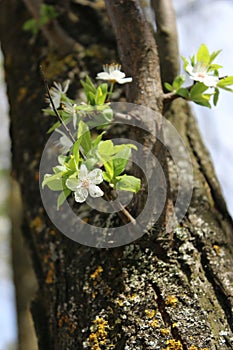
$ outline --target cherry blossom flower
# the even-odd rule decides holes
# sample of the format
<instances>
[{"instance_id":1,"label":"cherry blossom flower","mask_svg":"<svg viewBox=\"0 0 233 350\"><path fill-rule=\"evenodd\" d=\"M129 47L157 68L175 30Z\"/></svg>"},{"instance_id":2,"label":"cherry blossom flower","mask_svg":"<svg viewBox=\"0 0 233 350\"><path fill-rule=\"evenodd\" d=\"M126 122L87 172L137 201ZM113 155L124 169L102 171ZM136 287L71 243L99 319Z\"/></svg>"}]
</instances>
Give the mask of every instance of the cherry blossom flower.
<instances>
[{"instance_id":1,"label":"cherry blossom flower","mask_svg":"<svg viewBox=\"0 0 233 350\"><path fill-rule=\"evenodd\" d=\"M208 73L208 67L199 63L195 64L197 65L191 66L192 65L187 65L185 69L189 75L192 80L198 81L209 87L216 87L217 82L218 84L219 78L216 76L212 75Z\"/></svg>"},{"instance_id":2,"label":"cherry blossom flower","mask_svg":"<svg viewBox=\"0 0 233 350\"><path fill-rule=\"evenodd\" d=\"M74 192L76 202L81 203L85 202L88 196L89 193L92 198L99 197L100 197L104 195L104 193L100 188L99 186L95 186L103 182L103 177L102 170L100 169L95 169L89 172L88 173L87 167L83 164L82 164L79 172L78 179L74 178L67 179L66 184L66 185L70 190Z\"/></svg>"},{"instance_id":3,"label":"cherry blossom flower","mask_svg":"<svg viewBox=\"0 0 233 350\"><path fill-rule=\"evenodd\" d=\"M65 83L60 84L62 83L54 82L53 84L55 85L50 88L50 92L55 108L59 108L61 101L62 95L66 94L67 91L69 87L70 80L67 80L63 82ZM47 100L48 102L48 99Z\"/></svg>"},{"instance_id":4,"label":"cherry blossom flower","mask_svg":"<svg viewBox=\"0 0 233 350\"><path fill-rule=\"evenodd\" d=\"M54 130L62 135L57 143L58 146L60 147L61 151L62 154L66 154L69 150L70 152L72 145L73 147L73 143L70 139L65 133L58 129L56 129Z\"/></svg>"},{"instance_id":5,"label":"cherry blossom flower","mask_svg":"<svg viewBox=\"0 0 233 350\"><path fill-rule=\"evenodd\" d=\"M125 73L121 71L121 65L117 64L111 64L109 65L107 64L103 66L103 72L98 73L96 79L105 80L106 80L112 83L117 83L122 84L132 82L132 77L129 77L125 78Z\"/></svg>"}]
</instances>

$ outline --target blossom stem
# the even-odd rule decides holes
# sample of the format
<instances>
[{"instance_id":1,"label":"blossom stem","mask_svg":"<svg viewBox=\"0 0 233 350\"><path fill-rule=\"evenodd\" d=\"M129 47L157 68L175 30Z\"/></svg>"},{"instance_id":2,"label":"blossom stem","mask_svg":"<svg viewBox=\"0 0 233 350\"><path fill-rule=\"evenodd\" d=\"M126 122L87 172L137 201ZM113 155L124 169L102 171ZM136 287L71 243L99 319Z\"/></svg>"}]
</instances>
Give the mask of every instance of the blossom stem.
<instances>
[{"instance_id":1,"label":"blossom stem","mask_svg":"<svg viewBox=\"0 0 233 350\"><path fill-rule=\"evenodd\" d=\"M109 99L110 99L113 93L113 89L115 84L113 81L110 86L109 92L108 93Z\"/></svg>"}]
</instances>

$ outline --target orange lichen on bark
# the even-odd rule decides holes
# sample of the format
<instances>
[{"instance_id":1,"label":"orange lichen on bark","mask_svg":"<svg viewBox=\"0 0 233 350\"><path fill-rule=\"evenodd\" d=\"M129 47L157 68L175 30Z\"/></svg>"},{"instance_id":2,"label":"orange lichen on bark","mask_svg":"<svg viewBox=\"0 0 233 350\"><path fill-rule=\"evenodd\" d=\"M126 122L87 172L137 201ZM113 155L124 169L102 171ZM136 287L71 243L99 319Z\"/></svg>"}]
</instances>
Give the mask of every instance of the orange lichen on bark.
<instances>
[{"instance_id":1,"label":"orange lichen on bark","mask_svg":"<svg viewBox=\"0 0 233 350\"><path fill-rule=\"evenodd\" d=\"M171 340L167 340L166 344L167 344L166 350L183 350L183 347L179 339L177 342L175 339L169 339Z\"/></svg>"},{"instance_id":2,"label":"orange lichen on bark","mask_svg":"<svg viewBox=\"0 0 233 350\"><path fill-rule=\"evenodd\" d=\"M91 279L95 279L99 277L99 275L103 272L103 268L100 266L97 267L97 268L90 276Z\"/></svg>"},{"instance_id":3,"label":"orange lichen on bark","mask_svg":"<svg viewBox=\"0 0 233 350\"><path fill-rule=\"evenodd\" d=\"M52 284L54 279L55 271L55 269L54 262L50 262L49 265L49 269L47 273L46 280L45 279L46 284Z\"/></svg>"},{"instance_id":4,"label":"orange lichen on bark","mask_svg":"<svg viewBox=\"0 0 233 350\"><path fill-rule=\"evenodd\" d=\"M172 295L170 296L168 296L165 302L166 305L171 306L176 306L177 302L178 302L178 298L176 296Z\"/></svg>"}]
</instances>

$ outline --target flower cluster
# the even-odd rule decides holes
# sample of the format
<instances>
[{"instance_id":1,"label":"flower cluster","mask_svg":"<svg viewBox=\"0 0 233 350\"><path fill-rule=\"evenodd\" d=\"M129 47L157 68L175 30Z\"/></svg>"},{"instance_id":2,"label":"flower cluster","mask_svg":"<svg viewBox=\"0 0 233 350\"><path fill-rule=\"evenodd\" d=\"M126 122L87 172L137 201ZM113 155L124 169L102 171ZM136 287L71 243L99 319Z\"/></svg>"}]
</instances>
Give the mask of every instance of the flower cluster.
<instances>
[{"instance_id":1,"label":"flower cluster","mask_svg":"<svg viewBox=\"0 0 233 350\"><path fill-rule=\"evenodd\" d=\"M132 144L127 144L115 145L111 140L106 139L107 129L111 124L113 117L113 112L110 105L109 99L111 98L113 87L115 83L124 84L132 81L131 77L125 78L125 74L121 70L121 66L117 64L104 65L104 72L98 73L96 78L110 82L110 87L106 82L96 86L88 76L81 83L84 89L86 100L79 103L71 99L67 96L67 92L69 85L69 81L66 81L62 84L56 82L49 92L49 96L53 103L50 101L50 109L45 110L48 114L58 116L59 120L50 128L49 132L55 131L61 135L58 144L59 150L58 165L53 168L53 174L45 174L42 187L48 186L50 190L56 191L60 191L57 202L58 209L64 202L68 196L73 195L76 202L81 203L85 202L89 195L94 198L100 197L104 195L103 191L99 186L104 180L111 190L116 189L120 191L127 191L137 193L140 188L140 179L126 174L126 166L131 156L132 150L138 149ZM97 127L94 135L90 132L93 127ZM69 126L71 122L74 132L72 133ZM105 134L105 140L102 139ZM64 129L60 131L60 127Z\"/></svg>"},{"instance_id":2,"label":"flower cluster","mask_svg":"<svg viewBox=\"0 0 233 350\"><path fill-rule=\"evenodd\" d=\"M184 75L180 75L176 77L172 84L165 83L166 89L171 92L186 99L194 102L203 106L211 108L211 97L213 97L213 102L215 106L218 100L219 94L219 89L224 89L228 91L233 91L229 86L233 84L233 76L230 76L221 78L219 71L222 67L221 65L214 63L214 61L221 51L221 50L216 51L210 54L208 48L203 43L198 50L197 54L191 57L190 61L184 57L182 57L184 64L184 70L188 75L190 79L194 81L194 85L188 88L184 86L185 80L186 80Z\"/></svg>"}]
</instances>

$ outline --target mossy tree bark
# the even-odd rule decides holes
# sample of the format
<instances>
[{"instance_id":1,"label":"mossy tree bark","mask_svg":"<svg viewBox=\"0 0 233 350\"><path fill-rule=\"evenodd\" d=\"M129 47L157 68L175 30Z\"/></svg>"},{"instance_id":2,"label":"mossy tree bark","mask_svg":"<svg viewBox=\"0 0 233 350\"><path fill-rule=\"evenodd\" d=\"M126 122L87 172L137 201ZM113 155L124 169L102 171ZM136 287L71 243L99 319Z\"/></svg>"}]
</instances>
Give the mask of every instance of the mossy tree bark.
<instances>
[{"instance_id":1,"label":"mossy tree bark","mask_svg":"<svg viewBox=\"0 0 233 350\"><path fill-rule=\"evenodd\" d=\"M3 0L0 4L0 37L5 59L5 68L10 106L13 165L13 172L20 185L23 199L24 213L23 235L29 246L38 282L38 291L32 304L32 311L40 350L104 349L182 349L186 350L205 349L233 349L232 337L233 323L233 245L232 222L225 205L211 162L202 142L193 117L187 104L181 100L174 100L170 108L166 107L166 116L176 127L191 155L194 172L194 189L191 203L183 221L168 234L163 221L159 222L148 235L129 245L108 250L92 248L76 244L57 231L50 222L42 206L38 185L38 169L41 155L47 138L46 131L50 125L50 119L44 117L41 111L43 104L43 87L39 73L39 65L42 64L50 81L63 80L70 76L72 82L71 91L74 95L79 87L77 82L80 72L86 71L94 76L102 64L116 59L116 43L103 1L48 1L55 5L59 15L55 23L51 22L33 41L29 34L22 31L23 24L30 16L30 10L24 6L31 1ZM158 112L162 112L160 72L155 42L144 17L138 1L128 0L106 1L118 43L119 51L125 70L136 78L128 94L131 101L147 104ZM62 38L69 38L65 51L53 44L54 30L56 35L63 34ZM173 166L167 163L171 188L170 195L175 197L176 186ZM164 220L173 208L168 197L169 210L165 209ZM77 44L67 53L69 43L73 41ZM156 152L166 160L165 155L158 146ZM53 35L49 35L50 26Z\"/></svg>"}]
</instances>

